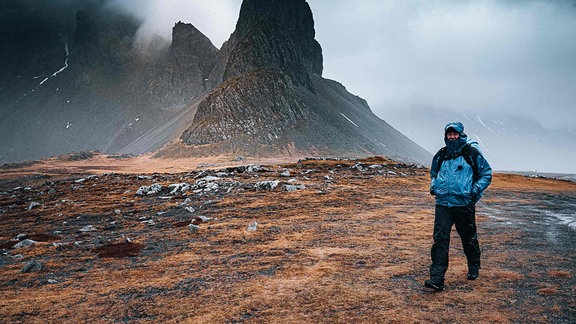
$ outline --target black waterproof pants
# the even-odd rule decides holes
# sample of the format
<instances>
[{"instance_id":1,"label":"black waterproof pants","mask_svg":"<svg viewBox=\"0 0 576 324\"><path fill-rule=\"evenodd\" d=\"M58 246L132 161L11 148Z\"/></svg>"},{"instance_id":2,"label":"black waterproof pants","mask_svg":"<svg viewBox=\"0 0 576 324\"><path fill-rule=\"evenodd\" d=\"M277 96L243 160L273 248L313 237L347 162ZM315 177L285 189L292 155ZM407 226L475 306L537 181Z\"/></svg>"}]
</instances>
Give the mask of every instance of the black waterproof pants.
<instances>
[{"instance_id":1,"label":"black waterproof pants","mask_svg":"<svg viewBox=\"0 0 576 324\"><path fill-rule=\"evenodd\" d=\"M463 247L469 267L480 267L480 249L477 237L477 231L475 221L475 205L460 207L449 207L436 205L435 214L434 231L433 235L434 241L431 251L432 264L430 267L430 272L431 278L439 278L444 279L444 275L447 270L449 262L449 248L451 229L454 224L461 239Z\"/></svg>"}]
</instances>

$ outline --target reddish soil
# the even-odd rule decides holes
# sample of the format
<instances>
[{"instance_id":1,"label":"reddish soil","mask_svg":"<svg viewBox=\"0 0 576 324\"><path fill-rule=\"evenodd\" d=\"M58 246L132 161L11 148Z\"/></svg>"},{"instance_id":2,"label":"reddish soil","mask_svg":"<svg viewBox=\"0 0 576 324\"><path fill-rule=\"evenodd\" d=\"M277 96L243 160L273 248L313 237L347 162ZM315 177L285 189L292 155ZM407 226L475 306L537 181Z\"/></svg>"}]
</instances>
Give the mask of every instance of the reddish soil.
<instances>
[{"instance_id":1,"label":"reddish soil","mask_svg":"<svg viewBox=\"0 0 576 324\"><path fill-rule=\"evenodd\" d=\"M434 198L428 194L428 169L375 157L361 160L296 160L282 159L259 161L264 169L245 170L244 166L256 160L233 161L228 156L210 160L167 160L138 157L114 160L98 154L83 160L54 159L0 170L0 322L196 322L300 323L305 322L448 322L463 323L492 322L573 323L576 316L575 230L555 221L551 215L573 212L576 201L576 183L549 179L535 179L509 174L497 174L477 209L483 265L477 281L466 280L465 256L454 231L445 291L437 293L422 287L428 273ZM162 185L160 192L142 196L136 194L141 186ZM280 182L272 189L257 189L257 183L267 180ZM22 269L33 261L42 264L41 269L23 273ZM27 239L37 242L30 247L12 248ZM169 184L190 184L185 189L177 190Z\"/></svg>"}]
</instances>

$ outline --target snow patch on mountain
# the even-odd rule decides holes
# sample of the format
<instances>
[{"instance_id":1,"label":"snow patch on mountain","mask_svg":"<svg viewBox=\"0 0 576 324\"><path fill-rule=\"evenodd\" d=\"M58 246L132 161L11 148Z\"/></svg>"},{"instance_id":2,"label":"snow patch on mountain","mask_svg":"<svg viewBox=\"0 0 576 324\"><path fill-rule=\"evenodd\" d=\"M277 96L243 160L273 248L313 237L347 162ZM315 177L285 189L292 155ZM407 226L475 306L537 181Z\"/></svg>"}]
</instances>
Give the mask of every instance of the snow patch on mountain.
<instances>
[{"instance_id":1,"label":"snow patch on mountain","mask_svg":"<svg viewBox=\"0 0 576 324\"><path fill-rule=\"evenodd\" d=\"M355 126L358 127L360 127L355 123L349 118L345 115L341 113L340 113L342 116Z\"/></svg>"}]
</instances>

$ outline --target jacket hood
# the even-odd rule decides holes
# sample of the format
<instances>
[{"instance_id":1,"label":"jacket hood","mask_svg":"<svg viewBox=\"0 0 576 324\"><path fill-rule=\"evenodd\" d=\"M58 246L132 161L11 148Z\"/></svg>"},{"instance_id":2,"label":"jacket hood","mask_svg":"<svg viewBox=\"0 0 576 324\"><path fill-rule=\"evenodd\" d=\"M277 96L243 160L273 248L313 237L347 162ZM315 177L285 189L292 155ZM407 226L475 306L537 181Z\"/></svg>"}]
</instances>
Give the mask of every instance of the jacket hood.
<instances>
[{"instance_id":1,"label":"jacket hood","mask_svg":"<svg viewBox=\"0 0 576 324\"><path fill-rule=\"evenodd\" d=\"M453 155L458 154L461 150L467 143L468 139L466 134L464 132L464 125L460 122L450 122L445 127L445 132L444 139L448 153L449 155ZM456 140L449 141L446 134L451 127L460 134L460 137Z\"/></svg>"},{"instance_id":2,"label":"jacket hood","mask_svg":"<svg viewBox=\"0 0 576 324\"><path fill-rule=\"evenodd\" d=\"M449 130L448 129L452 128L456 131L462 135L466 135L464 133L464 127L462 123L460 122L451 122L446 125L444 129L445 133Z\"/></svg>"}]
</instances>

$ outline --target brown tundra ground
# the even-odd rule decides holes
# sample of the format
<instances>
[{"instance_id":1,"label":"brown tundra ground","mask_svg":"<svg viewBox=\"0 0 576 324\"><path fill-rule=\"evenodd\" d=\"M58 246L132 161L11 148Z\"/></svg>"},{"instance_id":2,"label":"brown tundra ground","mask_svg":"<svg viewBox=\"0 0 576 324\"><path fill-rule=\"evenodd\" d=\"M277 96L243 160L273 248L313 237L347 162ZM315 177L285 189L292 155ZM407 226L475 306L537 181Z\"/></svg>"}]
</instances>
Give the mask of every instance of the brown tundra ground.
<instances>
[{"instance_id":1,"label":"brown tundra ground","mask_svg":"<svg viewBox=\"0 0 576 324\"><path fill-rule=\"evenodd\" d=\"M107 159L100 154L78 161L55 159L34 164L5 166L0 172L0 323L122 322L264 323L361 323L365 322L478 323L494 322L573 323L576 319L576 233L560 216L573 215L576 209L576 183L550 179L537 179L508 174L495 174L492 185L476 208L483 263L478 281L466 280L466 262L458 236L453 232L445 292L434 292L422 286L429 270L434 198L428 194L428 169L375 157L361 160L306 160L278 163L263 161L261 167L245 168L251 161L226 163L224 158L206 166L205 161L166 160L141 158ZM140 187L161 184L159 192L137 195ZM31 246L13 247L28 240L37 242Z\"/></svg>"}]
</instances>

